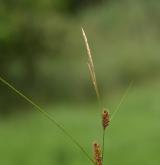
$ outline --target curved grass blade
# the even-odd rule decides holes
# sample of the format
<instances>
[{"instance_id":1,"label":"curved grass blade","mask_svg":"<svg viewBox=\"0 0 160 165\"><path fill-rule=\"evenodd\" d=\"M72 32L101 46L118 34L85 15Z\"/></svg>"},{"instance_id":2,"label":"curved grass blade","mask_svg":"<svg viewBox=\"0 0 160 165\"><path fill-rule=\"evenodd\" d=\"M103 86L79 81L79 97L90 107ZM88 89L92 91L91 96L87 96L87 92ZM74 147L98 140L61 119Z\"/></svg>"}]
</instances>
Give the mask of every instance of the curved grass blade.
<instances>
[{"instance_id":1,"label":"curved grass blade","mask_svg":"<svg viewBox=\"0 0 160 165\"><path fill-rule=\"evenodd\" d=\"M111 116L110 121L112 120L117 113L120 107L124 101L127 96L129 91L131 88L133 84L133 81L131 81L128 87L124 93L119 103L114 111Z\"/></svg>"},{"instance_id":2,"label":"curved grass blade","mask_svg":"<svg viewBox=\"0 0 160 165\"><path fill-rule=\"evenodd\" d=\"M0 81L7 86L13 91L20 96L29 103L36 108L34 109L36 110L46 117L47 118L62 131L63 135L64 134L77 146L88 159L90 161L95 165L95 164L94 160L93 160L82 146L77 140L77 139L74 138L62 125L54 119L54 117L44 110L38 105L31 100L31 99L26 96L21 92L15 88L15 87L5 80L0 76Z\"/></svg>"}]
</instances>

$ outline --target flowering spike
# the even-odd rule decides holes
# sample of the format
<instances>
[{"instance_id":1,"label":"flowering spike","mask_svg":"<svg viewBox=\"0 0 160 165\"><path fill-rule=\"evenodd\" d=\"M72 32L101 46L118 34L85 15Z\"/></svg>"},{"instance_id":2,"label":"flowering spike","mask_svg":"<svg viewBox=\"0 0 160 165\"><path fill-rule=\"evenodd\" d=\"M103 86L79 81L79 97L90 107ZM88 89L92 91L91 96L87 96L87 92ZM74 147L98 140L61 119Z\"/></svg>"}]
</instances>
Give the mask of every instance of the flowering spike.
<instances>
[{"instance_id":1,"label":"flowering spike","mask_svg":"<svg viewBox=\"0 0 160 165\"><path fill-rule=\"evenodd\" d=\"M102 113L102 124L104 129L104 131L107 126L108 128L109 122L110 120L108 111L105 109L104 109Z\"/></svg>"},{"instance_id":2,"label":"flowering spike","mask_svg":"<svg viewBox=\"0 0 160 165\"><path fill-rule=\"evenodd\" d=\"M102 157L100 145L96 143L94 143L93 146L94 152L94 156L95 164L98 165L102 165Z\"/></svg>"}]
</instances>

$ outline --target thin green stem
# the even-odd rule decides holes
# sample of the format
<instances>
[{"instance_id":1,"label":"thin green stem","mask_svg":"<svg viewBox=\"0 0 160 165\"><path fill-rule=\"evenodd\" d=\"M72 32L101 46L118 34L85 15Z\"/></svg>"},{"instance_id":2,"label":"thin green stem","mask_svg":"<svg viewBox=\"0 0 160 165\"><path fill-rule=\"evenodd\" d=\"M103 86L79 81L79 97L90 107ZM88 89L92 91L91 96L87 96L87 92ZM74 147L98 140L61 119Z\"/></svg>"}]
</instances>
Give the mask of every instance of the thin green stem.
<instances>
[{"instance_id":1,"label":"thin green stem","mask_svg":"<svg viewBox=\"0 0 160 165\"><path fill-rule=\"evenodd\" d=\"M102 138L102 162L103 164L104 156L104 151L105 139L105 129L103 129Z\"/></svg>"},{"instance_id":2,"label":"thin green stem","mask_svg":"<svg viewBox=\"0 0 160 165\"><path fill-rule=\"evenodd\" d=\"M30 98L27 97L21 92L14 87L8 82L5 80L0 76L0 81L11 89L17 94L27 101L28 102L35 107L35 111L36 110L42 114L47 118L62 131L63 135L64 134L77 146L88 159L90 161L95 165L95 162L94 161L89 155L78 141L58 122L54 119L52 115L51 115L47 112L44 110L30 99Z\"/></svg>"}]
</instances>

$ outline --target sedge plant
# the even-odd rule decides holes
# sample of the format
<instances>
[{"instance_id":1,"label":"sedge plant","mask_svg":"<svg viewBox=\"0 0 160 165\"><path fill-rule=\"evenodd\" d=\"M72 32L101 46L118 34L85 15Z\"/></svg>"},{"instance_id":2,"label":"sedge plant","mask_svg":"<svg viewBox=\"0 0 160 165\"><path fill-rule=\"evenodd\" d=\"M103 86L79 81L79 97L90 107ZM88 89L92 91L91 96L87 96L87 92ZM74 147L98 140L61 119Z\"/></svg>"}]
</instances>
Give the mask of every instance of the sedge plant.
<instances>
[{"instance_id":1,"label":"sedge plant","mask_svg":"<svg viewBox=\"0 0 160 165\"><path fill-rule=\"evenodd\" d=\"M120 101L120 102L117 107L114 111L112 115L110 117L108 109L103 106L99 90L97 83L94 65L92 56L91 51L89 46L87 37L83 28L81 28L83 37L84 38L84 42L86 46L88 58L88 62L87 63L91 79L97 98L98 102L99 102L100 108L102 112L101 121L102 119L102 145L101 147L100 143L94 142L93 145L93 157L89 154L77 139L78 138L73 137L71 133L61 124L56 120L55 120L54 116L50 114L45 110L42 108L31 99L24 94L10 83L0 76L0 81L22 98L25 100L34 107L34 109L40 113L54 124L60 131L74 143L88 160L94 165L103 165L104 155L104 149L105 135L106 129L109 125L110 122L113 118L117 112L120 106L123 102L132 84L131 82L130 84Z\"/></svg>"},{"instance_id":2,"label":"sedge plant","mask_svg":"<svg viewBox=\"0 0 160 165\"><path fill-rule=\"evenodd\" d=\"M103 103L102 102L101 97L98 86L96 77L94 65L92 56L90 47L89 46L88 40L85 32L83 28L81 28L84 40L86 47L88 57L88 61L87 63L91 79L91 81L93 85L97 98L97 99L99 103L100 108L102 112L102 118L101 116L102 124L101 122L102 128L102 148L99 143L95 142L93 143L93 147L94 161L96 165L103 165L104 155L105 138L105 134L106 130L109 125L110 122L113 118L117 112L124 100L127 95L128 92L132 84L132 82L131 81L126 91L120 101L120 102L115 110L111 116L110 117L108 108L104 107Z\"/></svg>"}]
</instances>

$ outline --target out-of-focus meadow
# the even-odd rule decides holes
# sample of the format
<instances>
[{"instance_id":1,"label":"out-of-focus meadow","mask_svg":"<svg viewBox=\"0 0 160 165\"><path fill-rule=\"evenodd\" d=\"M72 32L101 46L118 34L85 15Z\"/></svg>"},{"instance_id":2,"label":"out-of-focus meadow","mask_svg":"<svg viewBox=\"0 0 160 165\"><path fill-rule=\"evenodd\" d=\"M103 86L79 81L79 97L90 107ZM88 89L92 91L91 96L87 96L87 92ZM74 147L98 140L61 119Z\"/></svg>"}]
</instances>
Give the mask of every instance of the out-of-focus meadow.
<instances>
[{"instance_id":1,"label":"out-of-focus meadow","mask_svg":"<svg viewBox=\"0 0 160 165\"><path fill-rule=\"evenodd\" d=\"M102 131L100 118L101 114L91 82L86 64L87 58L85 46L81 32L81 25L85 30L89 41L93 56L97 78L104 105L109 108L112 115L130 82L133 81L133 85L115 117L114 117L106 134L105 155L105 164L114 164L133 165L137 164L146 165L160 165L160 159L159 155L160 151L160 81L159 77L160 73L160 1L156 0L54 0L23 0L19 1L5 0L0 0L0 75L10 82L47 111L55 116L56 120L63 124L66 129L81 143L90 155L92 155L92 144L94 140L101 140ZM5 86L4 84L0 83L0 165L78 165L82 164L86 165L91 164L83 155L75 145L62 134L59 130L40 114L36 112L32 106Z\"/></svg>"}]
</instances>

